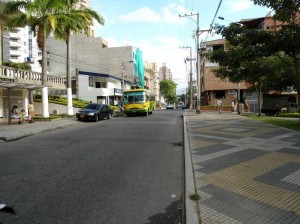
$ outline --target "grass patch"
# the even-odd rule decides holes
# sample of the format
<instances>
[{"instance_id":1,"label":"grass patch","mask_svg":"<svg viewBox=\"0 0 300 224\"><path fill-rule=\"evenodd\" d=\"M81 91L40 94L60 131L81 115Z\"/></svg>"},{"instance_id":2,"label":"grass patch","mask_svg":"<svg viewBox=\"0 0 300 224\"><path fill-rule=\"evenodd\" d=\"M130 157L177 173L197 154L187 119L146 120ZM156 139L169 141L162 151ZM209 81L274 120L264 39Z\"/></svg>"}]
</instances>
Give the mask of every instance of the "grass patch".
<instances>
[{"instance_id":1,"label":"grass patch","mask_svg":"<svg viewBox=\"0 0 300 224\"><path fill-rule=\"evenodd\" d=\"M191 194L189 198L194 201L198 201L202 198L197 194L192 194L192 196Z\"/></svg>"},{"instance_id":2,"label":"grass patch","mask_svg":"<svg viewBox=\"0 0 300 224\"><path fill-rule=\"evenodd\" d=\"M45 118L41 116L36 116L34 117L34 121L50 121L55 119L64 118L75 118L75 115L59 114L55 115L51 115L47 118Z\"/></svg>"},{"instance_id":3,"label":"grass patch","mask_svg":"<svg viewBox=\"0 0 300 224\"><path fill-rule=\"evenodd\" d=\"M243 115L245 116L252 119L277 126L286 128L300 132L300 125L299 120L290 120L282 118L274 117L259 116L251 114L247 115Z\"/></svg>"}]
</instances>

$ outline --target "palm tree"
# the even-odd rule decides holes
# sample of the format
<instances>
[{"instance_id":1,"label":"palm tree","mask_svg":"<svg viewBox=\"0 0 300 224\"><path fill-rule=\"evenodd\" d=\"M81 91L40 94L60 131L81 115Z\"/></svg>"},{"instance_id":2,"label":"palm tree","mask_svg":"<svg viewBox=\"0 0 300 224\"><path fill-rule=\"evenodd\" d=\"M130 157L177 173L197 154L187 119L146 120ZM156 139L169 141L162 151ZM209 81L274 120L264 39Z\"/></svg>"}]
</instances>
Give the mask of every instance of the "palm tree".
<instances>
[{"instance_id":1,"label":"palm tree","mask_svg":"<svg viewBox=\"0 0 300 224\"><path fill-rule=\"evenodd\" d=\"M8 27L22 27L28 25L36 33L34 34L38 36L37 40L39 48L42 50L42 85L44 85L42 92L43 113L43 117L49 117L48 106L48 98L47 75L47 56L45 47L46 39L53 30L55 30L57 23L55 16L54 16L57 10L57 5L60 5L60 0L37 0L33 1L27 0L21 0L19 1L11 1L7 3L5 8L4 13L11 16L9 21L7 24Z\"/></svg>"},{"instance_id":2,"label":"palm tree","mask_svg":"<svg viewBox=\"0 0 300 224\"><path fill-rule=\"evenodd\" d=\"M71 33L83 33L88 36L90 33L90 29L93 24L93 19L97 21L99 24L104 25L104 18L95 11L91 9L87 8L78 8L77 6L82 0L61 0L58 9L58 13L55 17L57 18L58 25L54 31L55 38L57 38L66 41L67 47L67 60L66 64L67 88L67 115L73 115L72 97L71 78L70 68L71 66L71 40L70 42Z\"/></svg>"}]
</instances>

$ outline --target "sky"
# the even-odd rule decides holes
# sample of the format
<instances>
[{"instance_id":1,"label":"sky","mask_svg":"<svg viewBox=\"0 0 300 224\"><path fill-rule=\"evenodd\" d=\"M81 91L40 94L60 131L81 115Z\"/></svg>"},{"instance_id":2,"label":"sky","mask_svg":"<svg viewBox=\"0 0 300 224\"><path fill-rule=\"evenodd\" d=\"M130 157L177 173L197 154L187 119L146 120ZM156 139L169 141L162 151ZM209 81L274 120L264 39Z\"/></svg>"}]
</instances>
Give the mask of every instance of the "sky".
<instances>
[{"instance_id":1,"label":"sky","mask_svg":"<svg viewBox=\"0 0 300 224\"><path fill-rule=\"evenodd\" d=\"M197 28L197 14L199 14L199 30L206 30L210 28L210 25L216 23L224 25L228 25L232 22L236 22L242 19L265 17L271 10L264 7L254 5L251 0L112 0L106 1L90 0L91 8L104 17L105 21L104 27L95 23L96 37L102 37L108 41L108 47L133 46L141 49L143 53L143 60L157 63L160 68L164 62L171 71L173 75L173 80L177 85L177 94L185 93L189 80L190 66L189 62L185 64L185 59L190 57L190 48L185 48L191 46L192 58L196 58L195 51L196 42L192 35ZM203 31L199 37L199 43L211 40L220 39L221 37L214 34ZM196 71L193 67L193 79L196 79ZM217 19L222 16L224 20Z\"/></svg>"}]
</instances>

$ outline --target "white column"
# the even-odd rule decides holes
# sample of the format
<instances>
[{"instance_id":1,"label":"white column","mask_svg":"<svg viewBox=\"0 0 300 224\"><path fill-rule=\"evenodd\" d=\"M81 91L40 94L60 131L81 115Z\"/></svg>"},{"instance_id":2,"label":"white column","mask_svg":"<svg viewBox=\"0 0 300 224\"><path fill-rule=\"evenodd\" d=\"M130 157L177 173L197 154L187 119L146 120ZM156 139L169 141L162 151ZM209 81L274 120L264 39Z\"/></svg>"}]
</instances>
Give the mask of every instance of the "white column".
<instances>
[{"instance_id":1,"label":"white column","mask_svg":"<svg viewBox=\"0 0 300 224\"><path fill-rule=\"evenodd\" d=\"M42 117L46 117L45 118L49 117L48 106L49 108L48 103L48 87L43 87L42 90L42 102L43 110Z\"/></svg>"},{"instance_id":2,"label":"white column","mask_svg":"<svg viewBox=\"0 0 300 224\"><path fill-rule=\"evenodd\" d=\"M67 115L74 115L73 107L72 102L72 88L67 88Z\"/></svg>"}]
</instances>

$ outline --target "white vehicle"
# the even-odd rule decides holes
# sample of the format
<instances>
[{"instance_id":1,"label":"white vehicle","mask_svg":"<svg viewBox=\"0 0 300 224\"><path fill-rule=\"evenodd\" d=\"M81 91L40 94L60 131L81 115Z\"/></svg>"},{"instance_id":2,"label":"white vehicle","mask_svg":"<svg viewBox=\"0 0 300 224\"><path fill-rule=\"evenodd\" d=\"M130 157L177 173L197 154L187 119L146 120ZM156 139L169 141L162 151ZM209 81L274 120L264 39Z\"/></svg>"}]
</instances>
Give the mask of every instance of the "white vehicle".
<instances>
[{"instance_id":1,"label":"white vehicle","mask_svg":"<svg viewBox=\"0 0 300 224\"><path fill-rule=\"evenodd\" d=\"M172 104L168 104L166 107L166 109L174 109L174 105Z\"/></svg>"}]
</instances>

